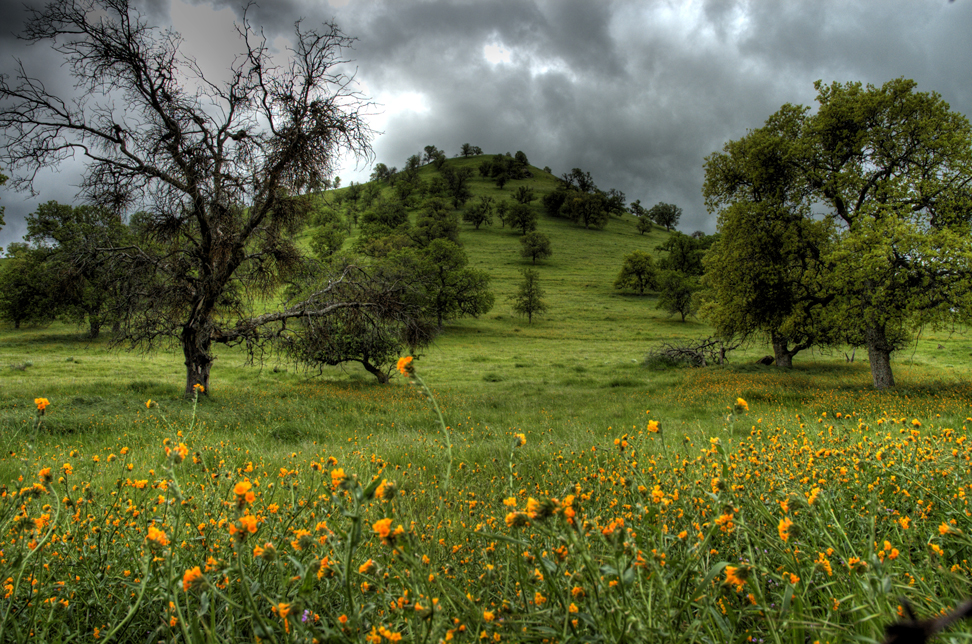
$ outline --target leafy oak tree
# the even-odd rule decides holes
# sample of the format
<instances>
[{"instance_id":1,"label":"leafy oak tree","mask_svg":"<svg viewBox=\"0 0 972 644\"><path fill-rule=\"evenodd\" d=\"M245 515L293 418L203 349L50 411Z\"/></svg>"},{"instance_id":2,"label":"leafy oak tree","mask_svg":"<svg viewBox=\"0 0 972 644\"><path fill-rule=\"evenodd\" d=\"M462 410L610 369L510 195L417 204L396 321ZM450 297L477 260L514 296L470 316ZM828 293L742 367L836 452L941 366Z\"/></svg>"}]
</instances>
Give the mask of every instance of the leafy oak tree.
<instances>
[{"instance_id":1,"label":"leafy oak tree","mask_svg":"<svg viewBox=\"0 0 972 644\"><path fill-rule=\"evenodd\" d=\"M530 258L535 265L538 259L546 259L552 255L550 240L547 236L537 231L532 231L521 238L522 247L521 252L522 257Z\"/></svg>"},{"instance_id":2,"label":"leafy oak tree","mask_svg":"<svg viewBox=\"0 0 972 644\"><path fill-rule=\"evenodd\" d=\"M614 288L619 290L632 289L642 295L648 290L652 290L658 287L658 276L656 266L653 257L644 251L636 250L625 256L622 268L614 283Z\"/></svg>"},{"instance_id":3,"label":"leafy oak tree","mask_svg":"<svg viewBox=\"0 0 972 644\"><path fill-rule=\"evenodd\" d=\"M104 322L119 323L118 312L129 293L130 276L122 271L118 264L111 261L111 249L127 246L130 242L129 230L118 215L102 207L83 205L77 207L50 201L39 205L27 218L27 234L24 238L42 252L45 269L53 283L50 299L57 304L57 309L80 323L87 321L89 338L98 338Z\"/></svg>"},{"instance_id":4,"label":"leafy oak tree","mask_svg":"<svg viewBox=\"0 0 972 644\"><path fill-rule=\"evenodd\" d=\"M867 348L874 386L879 389L895 386L889 357L902 330L924 324L944 324L969 311L969 288L972 271L972 238L970 231L972 164L972 129L967 118L951 109L938 93L917 92L915 81L899 78L880 86L816 82L818 109L808 124L806 135L811 161L806 174L816 196L831 209L829 214L836 232L829 260L834 267L830 279L841 319L849 331L861 335Z\"/></svg>"},{"instance_id":5,"label":"leafy oak tree","mask_svg":"<svg viewBox=\"0 0 972 644\"><path fill-rule=\"evenodd\" d=\"M206 77L196 61L181 53L179 35L157 29L126 0L63 0L31 12L23 37L33 44L47 43L62 56L75 82L75 97L55 96L22 68L14 77L0 77L0 127L8 141L0 150L0 162L11 171L13 187L30 189L38 171L79 153L87 162L80 193L85 201L116 212L135 204L147 204L146 235L112 254L134 278L132 306L122 319L125 340L148 350L164 342L177 341L185 356L187 396L198 383L209 393L214 344L242 344L254 350L275 335L261 330L296 317L326 315L344 307L363 307L389 314L396 308L390 300L346 301L334 286L357 279L358 272L348 271L303 300L270 312L262 308L267 298L304 259L297 237L312 210L300 192L325 183L342 152L370 154L370 131L362 116L368 105L340 70L350 39L331 23L319 31L296 25L290 59L280 62L245 16L238 28L242 48L222 82Z\"/></svg>"},{"instance_id":6,"label":"leafy oak tree","mask_svg":"<svg viewBox=\"0 0 972 644\"><path fill-rule=\"evenodd\" d=\"M660 202L648 210L647 216L656 224L665 227L669 232L673 227L677 225L682 213L682 209L677 205Z\"/></svg>"},{"instance_id":7,"label":"leafy oak tree","mask_svg":"<svg viewBox=\"0 0 972 644\"><path fill-rule=\"evenodd\" d=\"M52 322L59 312L59 303L56 297L56 280L49 266L45 266L44 259L46 254L43 250L33 249L27 243L11 243L7 248L6 258L0 265L0 320L5 320L13 323L16 330L24 324L42 324Z\"/></svg>"},{"instance_id":8,"label":"leafy oak tree","mask_svg":"<svg viewBox=\"0 0 972 644\"><path fill-rule=\"evenodd\" d=\"M879 87L857 83L817 85L819 109L811 116L804 107L785 106L761 128L707 160L706 200L720 207L722 237L706 258L706 281L720 316L710 319L719 327L750 329L754 319L769 320L770 331L798 346L813 335L867 346L873 384L879 389L895 386L889 356L915 328L923 324L940 325L968 315L972 254L969 217L972 212L972 130L966 117L956 113L935 93L917 92L915 82L898 78ZM811 203L826 206L823 218L810 216ZM746 290L749 300L731 295Z\"/></svg>"},{"instance_id":9,"label":"leafy oak tree","mask_svg":"<svg viewBox=\"0 0 972 644\"><path fill-rule=\"evenodd\" d=\"M688 314L694 314L697 307L697 301L694 295L698 289L697 278L683 273L677 270L667 270L662 272L658 282L659 297L656 308L667 311L670 315L679 314L683 323L684 323Z\"/></svg>"},{"instance_id":10,"label":"leafy oak tree","mask_svg":"<svg viewBox=\"0 0 972 644\"><path fill-rule=\"evenodd\" d=\"M537 228L539 216L536 212L526 204L518 203L513 203L509 205L508 210L503 218L505 223L507 223L514 229L519 230L521 234L525 235Z\"/></svg>"},{"instance_id":11,"label":"leafy oak tree","mask_svg":"<svg viewBox=\"0 0 972 644\"><path fill-rule=\"evenodd\" d=\"M467 207L462 216L463 220L471 224L478 230L481 225L492 226L493 198L485 195L481 195L478 201Z\"/></svg>"},{"instance_id":12,"label":"leafy oak tree","mask_svg":"<svg viewBox=\"0 0 972 644\"><path fill-rule=\"evenodd\" d=\"M710 155L706 160L706 178L703 190L709 212L718 212L719 239L705 255L704 293L701 314L725 338L735 337L744 340L756 335L765 336L771 341L777 366L791 367L793 358L802 350L836 341L840 337L827 306L835 299L829 287L830 269L826 259L832 242L830 221L812 216L813 193L806 176L810 150L802 141L807 125L807 110L803 107L786 105L768 118L764 126L724 146L723 152Z\"/></svg>"},{"instance_id":13,"label":"leafy oak tree","mask_svg":"<svg viewBox=\"0 0 972 644\"><path fill-rule=\"evenodd\" d=\"M513 312L517 315L526 316L531 324L533 315L541 315L548 310L548 305L543 298L545 294L539 284L539 273L532 269L526 269L522 272L523 280L516 294L509 297Z\"/></svg>"},{"instance_id":14,"label":"leafy oak tree","mask_svg":"<svg viewBox=\"0 0 972 644\"><path fill-rule=\"evenodd\" d=\"M389 261L401 268L402 274L408 278L401 280L420 285L424 292L423 307L440 328L447 321L469 316L475 317L487 313L493 306L494 296L489 289L490 276L484 271L468 267L468 258L464 250L448 239L439 238L432 240L424 249L404 249L388 257Z\"/></svg>"}]
</instances>

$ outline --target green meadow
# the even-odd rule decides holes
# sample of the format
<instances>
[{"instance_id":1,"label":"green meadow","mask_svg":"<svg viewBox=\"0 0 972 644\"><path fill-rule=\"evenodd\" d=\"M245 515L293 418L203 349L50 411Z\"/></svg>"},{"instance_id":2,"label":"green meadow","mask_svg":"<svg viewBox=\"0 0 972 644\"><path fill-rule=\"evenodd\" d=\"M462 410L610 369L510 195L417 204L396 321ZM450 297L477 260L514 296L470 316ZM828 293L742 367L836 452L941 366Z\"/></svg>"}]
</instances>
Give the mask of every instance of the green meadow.
<instances>
[{"instance_id":1,"label":"green meadow","mask_svg":"<svg viewBox=\"0 0 972 644\"><path fill-rule=\"evenodd\" d=\"M541 214L539 228L552 242L553 256L536 264L550 311L530 323L511 314L509 299L530 262L520 257L519 235L508 228L462 226L461 239L473 267L489 271L496 304L485 316L451 322L412 364L442 410L442 424L416 380L399 374L384 386L355 365L304 371L275 353L251 358L238 349L219 349L208 396L183 400L184 367L178 346L145 355L83 338L84 330L63 322L40 328L0 328L0 463L3 597L0 641L257 641L562 641L835 642L882 641L884 627L905 614L903 596L921 617L948 610L970 594L969 445L966 439L972 408L967 330L925 330L893 360L897 389L873 390L865 351L840 348L798 354L790 371L754 364L771 349L756 341L729 353L729 364L698 369L646 367L645 355L659 344L709 336L710 328L693 317L684 322L656 308L656 295L621 294L612 287L625 254L637 249L653 253L669 234L659 227L642 236L628 214L597 231ZM509 182L503 190L474 174L472 192L500 198L527 184L541 197L556 185L553 177L533 167L534 178ZM477 168L482 157L447 162ZM969 641L969 633L955 631L951 641ZM51 403L40 415L35 398Z\"/></svg>"}]
</instances>

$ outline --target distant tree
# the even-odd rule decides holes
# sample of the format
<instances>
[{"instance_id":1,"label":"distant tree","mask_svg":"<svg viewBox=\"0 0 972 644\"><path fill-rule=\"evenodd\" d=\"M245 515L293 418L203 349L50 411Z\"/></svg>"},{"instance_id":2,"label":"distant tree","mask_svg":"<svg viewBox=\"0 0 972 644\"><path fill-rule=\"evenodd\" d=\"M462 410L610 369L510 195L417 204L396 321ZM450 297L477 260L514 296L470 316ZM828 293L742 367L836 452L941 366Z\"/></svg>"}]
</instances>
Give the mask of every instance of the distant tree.
<instances>
[{"instance_id":1,"label":"distant tree","mask_svg":"<svg viewBox=\"0 0 972 644\"><path fill-rule=\"evenodd\" d=\"M481 155L483 153L481 148L477 146L473 146L468 143L464 143L461 147L461 155L465 157Z\"/></svg>"},{"instance_id":2,"label":"distant tree","mask_svg":"<svg viewBox=\"0 0 972 644\"><path fill-rule=\"evenodd\" d=\"M605 193L605 209L611 214L619 217L627 212L625 205L626 198L624 193L619 190L612 188Z\"/></svg>"},{"instance_id":3,"label":"distant tree","mask_svg":"<svg viewBox=\"0 0 972 644\"><path fill-rule=\"evenodd\" d=\"M573 168L570 173L565 173L560 179L562 187L566 189L575 189L585 193L592 193L597 191L597 187L592 178L590 172L585 172L578 168Z\"/></svg>"},{"instance_id":4,"label":"distant tree","mask_svg":"<svg viewBox=\"0 0 972 644\"><path fill-rule=\"evenodd\" d=\"M503 190L504 186L510 179L509 175L504 172L495 176L494 181L498 189Z\"/></svg>"},{"instance_id":5,"label":"distant tree","mask_svg":"<svg viewBox=\"0 0 972 644\"><path fill-rule=\"evenodd\" d=\"M445 203L438 199L431 199L424 210L416 217L414 228L410 234L413 241L420 247L428 246L434 239L446 239L458 245L459 241L459 227L457 214L449 209Z\"/></svg>"},{"instance_id":6,"label":"distant tree","mask_svg":"<svg viewBox=\"0 0 972 644\"><path fill-rule=\"evenodd\" d=\"M700 240L680 232L676 230L664 243L656 247L656 250L667 251L667 255L660 261L659 266L662 270L670 270L693 276L701 276L703 272L702 259L711 243L711 239L707 241L704 237Z\"/></svg>"},{"instance_id":7,"label":"distant tree","mask_svg":"<svg viewBox=\"0 0 972 644\"><path fill-rule=\"evenodd\" d=\"M75 207L50 201L40 205L26 218L27 230L26 240L44 251L45 270L53 277L55 290L51 297L58 302L59 308L79 323L88 322L90 339L98 338L104 321L119 323L119 309L122 303L123 291L131 284L131 276L112 260L110 249L129 246L131 240L128 229L119 216L102 207L84 205Z\"/></svg>"},{"instance_id":8,"label":"distant tree","mask_svg":"<svg viewBox=\"0 0 972 644\"><path fill-rule=\"evenodd\" d=\"M481 225L492 226L493 198L484 195L480 197L478 202L474 203L467 208L463 215L463 220L473 225L478 230Z\"/></svg>"},{"instance_id":9,"label":"distant tree","mask_svg":"<svg viewBox=\"0 0 972 644\"><path fill-rule=\"evenodd\" d=\"M320 259L326 259L332 256L341 250L347 236L343 230L335 223L319 227L311 236L310 245L312 252Z\"/></svg>"},{"instance_id":10,"label":"distant tree","mask_svg":"<svg viewBox=\"0 0 972 644\"><path fill-rule=\"evenodd\" d=\"M548 174L552 174L552 169L548 166L544 166L543 171L544 172Z\"/></svg>"},{"instance_id":11,"label":"distant tree","mask_svg":"<svg viewBox=\"0 0 972 644\"><path fill-rule=\"evenodd\" d=\"M349 204L354 208L358 208L358 202L361 198L364 191L363 184L352 181L351 182L343 195L343 201Z\"/></svg>"},{"instance_id":12,"label":"distant tree","mask_svg":"<svg viewBox=\"0 0 972 644\"><path fill-rule=\"evenodd\" d=\"M12 322L17 330L24 324L39 324L48 323L54 319L59 312L56 297L56 285L54 277L44 264L45 251L31 248L27 243L12 243L7 247L6 260L0 263L0 319Z\"/></svg>"},{"instance_id":13,"label":"distant tree","mask_svg":"<svg viewBox=\"0 0 972 644\"><path fill-rule=\"evenodd\" d=\"M528 317L528 323L532 323L532 316L541 315L548 310L548 305L543 299L545 294L539 284L539 273L532 269L526 269L522 272L523 281L520 285L517 293L509 298L512 304L514 314Z\"/></svg>"},{"instance_id":14,"label":"distant tree","mask_svg":"<svg viewBox=\"0 0 972 644\"><path fill-rule=\"evenodd\" d=\"M385 163L376 163L370 176L370 181L379 182L387 180L389 176L389 169Z\"/></svg>"},{"instance_id":15,"label":"distant tree","mask_svg":"<svg viewBox=\"0 0 972 644\"><path fill-rule=\"evenodd\" d=\"M405 181L411 183L418 179L418 171L422 164L422 158L418 155L411 155L407 160L400 174Z\"/></svg>"},{"instance_id":16,"label":"distant tree","mask_svg":"<svg viewBox=\"0 0 972 644\"><path fill-rule=\"evenodd\" d=\"M410 273L425 289L426 309L435 319L440 328L445 321L468 316L476 317L490 311L495 299L489 288L489 275L485 271L469 268L466 253L452 241L442 238L433 240L425 249L419 250L406 249L389 257L389 261L395 262Z\"/></svg>"},{"instance_id":17,"label":"distant tree","mask_svg":"<svg viewBox=\"0 0 972 644\"><path fill-rule=\"evenodd\" d=\"M648 217L658 225L663 226L669 231L677 225L682 213L682 209L676 205L659 202L648 211Z\"/></svg>"},{"instance_id":18,"label":"distant tree","mask_svg":"<svg viewBox=\"0 0 972 644\"><path fill-rule=\"evenodd\" d=\"M382 189L379 183L375 182L371 182L364 184L360 193L359 202L361 208L367 208L381 195Z\"/></svg>"},{"instance_id":19,"label":"distant tree","mask_svg":"<svg viewBox=\"0 0 972 644\"><path fill-rule=\"evenodd\" d=\"M440 151L437 156L433 159L432 164L436 169L441 170L446 162L447 161L447 157L445 153Z\"/></svg>"},{"instance_id":20,"label":"distant tree","mask_svg":"<svg viewBox=\"0 0 972 644\"><path fill-rule=\"evenodd\" d=\"M561 217L566 215L561 212L564 203L572 192L559 186L559 188L544 195L541 200L542 205L548 216L555 217Z\"/></svg>"},{"instance_id":21,"label":"distant tree","mask_svg":"<svg viewBox=\"0 0 972 644\"><path fill-rule=\"evenodd\" d=\"M686 316L695 312L697 307L694 295L699 288L694 278L676 270L662 271L659 281L659 298L657 304L658 309L667 311L670 315L679 314L682 322L685 322Z\"/></svg>"},{"instance_id":22,"label":"distant tree","mask_svg":"<svg viewBox=\"0 0 972 644\"><path fill-rule=\"evenodd\" d=\"M440 156L444 154L437 147L433 145L429 145L424 147L424 155L422 158L422 164L428 164L434 162Z\"/></svg>"},{"instance_id":23,"label":"distant tree","mask_svg":"<svg viewBox=\"0 0 972 644\"><path fill-rule=\"evenodd\" d=\"M521 251L521 256L530 258L535 265L537 259L546 259L552 255L551 245L548 237L536 230L525 235L521 239L521 243L523 247Z\"/></svg>"},{"instance_id":24,"label":"distant tree","mask_svg":"<svg viewBox=\"0 0 972 644\"><path fill-rule=\"evenodd\" d=\"M643 235L647 232L651 232L653 224L650 218L646 216L643 216L638 219L636 226L636 229Z\"/></svg>"},{"instance_id":25,"label":"distant tree","mask_svg":"<svg viewBox=\"0 0 972 644\"><path fill-rule=\"evenodd\" d=\"M372 207L364 211L361 217L361 223L359 237L365 240L370 240L406 230L409 226L409 217L406 209L402 202L387 200L376 200Z\"/></svg>"},{"instance_id":26,"label":"distant tree","mask_svg":"<svg viewBox=\"0 0 972 644\"><path fill-rule=\"evenodd\" d=\"M493 163L489 160L484 160L479 164L478 169L479 173L482 178L490 178L492 174Z\"/></svg>"},{"instance_id":27,"label":"distant tree","mask_svg":"<svg viewBox=\"0 0 972 644\"><path fill-rule=\"evenodd\" d=\"M529 162L527 157L525 153L521 151L517 151L514 156L514 160L517 166L524 168L528 166Z\"/></svg>"},{"instance_id":28,"label":"distant tree","mask_svg":"<svg viewBox=\"0 0 972 644\"><path fill-rule=\"evenodd\" d=\"M645 216L648 211L641 205L640 200L636 200L629 205L629 209L634 216L641 218Z\"/></svg>"},{"instance_id":29,"label":"distant tree","mask_svg":"<svg viewBox=\"0 0 972 644\"><path fill-rule=\"evenodd\" d=\"M331 181L331 185L333 190L337 190L340 188L341 182L342 181L340 176L335 176L333 180Z\"/></svg>"},{"instance_id":30,"label":"distant tree","mask_svg":"<svg viewBox=\"0 0 972 644\"><path fill-rule=\"evenodd\" d=\"M429 180L425 186L425 194L435 197L440 197L444 198L449 197L449 184L444 176L434 176Z\"/></svg>"},{"instance_id":31,"label":"distant tree","mask_svg":"<svg viewBox=\"0 0 972 644\"><path fill-rule=\"evenodd\" d=\"M514 203L509 206L509 212L506 217L506 221L513 229L518 230L524 235L536 229L538 222L538 216L536 212L526 204Z\"/></svg>"},{"instance_id":32,"label":"distant tree","mask_svg":"<svg viewBox=\"0 0 972 644\"><path fill-rule=\"evenodd\" d=\"M509 219L510 214L511 202L507 200L501 200L496 203L495 211L501 224L501 228L504 228Z\"/></svg>"},{"instance_id":33,"label":"distant tree","mask_svg":"<svg viewBox=\"0 0 972 644\"><path fill-rule=\"evenodd\" d=\"M575 190L569 190L560 210L561 216L565 216L574 222L581 223L587 228L593 227L599 229L604 229L609 219L609 213L607 209L607 202L602 192L585 193Z\"/></svg>"},{"instance_id":34,"label":"distant tree","mask_svg":"<svg viewBox=\"0 0 972 644\"><path fill-rule=\"evenodd\" d=\"M461 208L472 197L472 193L469 187L469 181L474 171L468 167L461 167L457 169L452 166L446 166L442 168L442 175L446 182L448 193L452 201L453 207L457 209Z\"/></svg>"},{"instance_id":35,"label":"distant tree","mask_svg":"<svg viewBox=\"0 0 972 644\"><path fill-rule=\"evenodd\" d=\"M652 290L658 288L658 278L656 266L652 256L643 251L636 250L624 257L622 268L614 283L614 288L620 290L629 289L634 290L642 295L648 290Z\"/></svg>"},{"instance_id":36,"label":"distant tree","mask_svg":"<svg viewBox=\"0 0 972 644\"><path fill-rule=\"evenodd\" d=\"M532 188L520 185L513 194L513 199L517 202L523 204L528 204L534 200L536 196Z\"/></svg>"}]
</instances>

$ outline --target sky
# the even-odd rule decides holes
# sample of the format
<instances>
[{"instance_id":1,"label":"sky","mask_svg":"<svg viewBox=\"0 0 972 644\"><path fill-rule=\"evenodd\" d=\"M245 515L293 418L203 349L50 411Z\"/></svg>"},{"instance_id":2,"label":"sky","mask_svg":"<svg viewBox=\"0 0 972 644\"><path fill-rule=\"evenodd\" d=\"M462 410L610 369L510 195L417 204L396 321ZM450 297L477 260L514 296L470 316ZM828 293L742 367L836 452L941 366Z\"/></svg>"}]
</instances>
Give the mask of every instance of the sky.
<instances>
[{"instance_id":1,"label":"sky","mask_svg":"<svg viewBox=\"0 0 972 644\"><path fill-rule=\"evenodd\" d=\"M432 144L454 157L464 142L481 147L486 153L525 152L532 164L563 174L576 166L591 173L600 189L616 188L646 207L662 201L683 207L680 230L715 232L716 216L705 211L701 194L705 157L760 125L784 103L814 105L816 80L880 84L900 76L916 80L919 90L939 92L954 110L972 117L972 0L656 0L263 0L248 11L251 24L262 29L273 47L283 53L299 19L309 26L332 20L357 41L349 55L359 90L376 103L369 120L375 134L372 160L346 159L339 173L343 183L366 180L375 162L401 167L409 156ZM241 47L233 26L242 16L241 0L132 0L154 25L173 27L184 36L184 49L217 79ZM18 59L51 90L71 91L72 82L56 54L42 45L25 46L18 38L25 16L22 2L0 4L0 73L15 74ZM21 239L24 216L47 199L74 204L82 162L69 161L38 178L36 198L0 187L0 203L6 209L0 247Z\"/></svg>"}]
</instances>

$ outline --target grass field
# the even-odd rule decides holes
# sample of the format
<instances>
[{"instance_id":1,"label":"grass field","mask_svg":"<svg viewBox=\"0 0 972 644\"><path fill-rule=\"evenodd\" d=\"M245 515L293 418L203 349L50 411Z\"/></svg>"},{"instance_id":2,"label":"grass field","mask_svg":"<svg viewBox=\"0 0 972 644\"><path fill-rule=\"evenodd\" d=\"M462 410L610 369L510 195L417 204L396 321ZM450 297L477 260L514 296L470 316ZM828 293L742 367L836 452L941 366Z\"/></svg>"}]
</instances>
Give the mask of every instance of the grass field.
<instances>
[{"instance_id":1,"label":"grass field","mask_svg":"<svg viewBox=\"0 0 972 644\"><path fill-rule=\"evenodd\" d=\"M654 250L666 233L636 234L633 219L613 219L602 232L543 216L539 229L552 239L554 256L538 265L551 312L531 324L511 316L507 301L523 267L517 234L495 227L461 232L472 265L490 271L497 304L487 315L450 324L413 365L442 408L444 428L414 380L399 375L384 387L353 366L306 374L272 356L253 366L236 350L219 351L210 392L196 403L181 399L184 371L178 350L142 355L108 350L105 341L87 342L73 326L0 330L0 428L5 456L0 463L0 521L3 531L0 640L103 641L546 641L879 642L905 596L922 616L948 609L970 595L969 425L972 399L965 332L925 332L894 360L896 391L873 391L865 355L847 363L843 351L798 355L791 372L752 364L769 349L756 344L734 352L724 368L651 370L642 365L646 351L659 341L708 335L707 327L692 318L684 324L656 310L654 298L618 294L611 286L624 254L636 249ZM474 192L496 191L476 177ZM538 172L538 193L553 185ZM51 402L40 417L35 398Z\"/></svg>"}]
</instances>

